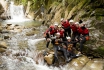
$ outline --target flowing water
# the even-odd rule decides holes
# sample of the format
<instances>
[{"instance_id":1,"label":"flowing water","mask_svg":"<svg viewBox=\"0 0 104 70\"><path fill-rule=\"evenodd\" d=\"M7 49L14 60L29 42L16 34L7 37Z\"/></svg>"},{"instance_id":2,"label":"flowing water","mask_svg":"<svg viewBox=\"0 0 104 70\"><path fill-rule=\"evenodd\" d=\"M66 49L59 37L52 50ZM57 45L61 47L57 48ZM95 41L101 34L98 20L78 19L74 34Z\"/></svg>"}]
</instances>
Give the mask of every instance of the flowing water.
<instances>
[{"instance_id":1,"label":"flowing water","mask_svg":"<svg viewBox=\"0 0 104 70\"><path fill-rule=\"evenodd\" d=\"M44 40L46 39L42 37L43 32L45 31L46 27L41 25L42 24L36 21L35 22L32 20L24 18L23 9L23 7L21 6L14 6L14 5L12 2L10 6L10 11L12 15L11 14L12 18L13 19L4 21L1 22L4 27L7 24L14 24L12 25L19 24L21 26L23 26L22 31L23 32L15 32L11 31L8 33L6 33L0 34L0 37L4 38L2 37L5 35L10 36L10 39L5 39L5 41L3 38L3 42L4 41L6 42L8 47L7 48L6 52L5 52L1 54L0 52L0 70L104 70L104 60L102 59L94 59L92 60L85 56L82 56L78 58L74 59L69 63L63 66L55 67L57 66L49 66L45 63L43 58L42 53L44 50L43 48L43 51L39 51L35 49L39 46L35 46L36 43L40 41ZM35 26L35 29L39 31L39 32L31 36L27 36L26 33L26 32L30 32ZM22 14L18 16L17 14ZM19 11L17 9L22 9L20 10ZM21 18L23 19L18 19ZM16 12L14 11L18 11Z\"/></svg>"},{"instance_id":2,"label":"flowing water","mask_svg":"<svg viewBox=\"0 0 104 70\"><path fill-rule=\"evenodd\" d=\"M0 54L0 70L103 70L104 63L103 61L102 63L103 59L99 60L100 59L95 60L91 60L85 56L80 57L75 59L69 63L63 66L56 67L54 66L49 66L45 63L43 58L42 53L44 50L43 48L43 51L39 51L35 49L39 46L35 46L36 43L37 45L37 41L38 42L46 39L41 37L43 36L42 35L44 31L47 28L44 26L40 26L35 28L40 31L38 32L40 33L35 34L31 36L26 36L26 32L29 32L35 25L33 27L33 23L29 23L32 24L31 27L32 28L25 28L21 31L23 32L15 32L5 33L1 35L4 36L2 35L7 35L11 36L11 38L6 40L3 40L7 43L8 47L6 51L7 52L5 52L2 54ZM23 25L29 25L27 24L23 23L25 24ZM38 24L36 23L34 22L34 24Z\"/></svg>"},{"instance_id":3,"label":"flowing water","mask_svg":"<svg viewBox=\"0 0 104 70\"><path fill-rule=\"evenodd\" d=\"M25 33L29 31L30 29L31 31L31 28L27 28L23 29L21 33L10 32L10 33L3 34L3 35L7 35L11 36L11 38L7 40L4 40L8 45L7 51L5 53L1 54L1 58L2 64L0 66L0 70L48 70L46 69L50 70L54 70L53 69L57 70L61 70L59 68L50 66L49 68L45 62L44 64L44 60L42 56L42 51L37 51L36 48L35 44L40 41L43 40L45 40L45 38L42 38L42 32L45 30L42 28L46 28L43 26L41 26L36 28L41 30L40 31L38 34L34 34L33 36L26 36ZM40 56L37 55L41 54L40 55ZM38 63L38 64L36 63L37 61Z\"/></svg>"}]
</instances>

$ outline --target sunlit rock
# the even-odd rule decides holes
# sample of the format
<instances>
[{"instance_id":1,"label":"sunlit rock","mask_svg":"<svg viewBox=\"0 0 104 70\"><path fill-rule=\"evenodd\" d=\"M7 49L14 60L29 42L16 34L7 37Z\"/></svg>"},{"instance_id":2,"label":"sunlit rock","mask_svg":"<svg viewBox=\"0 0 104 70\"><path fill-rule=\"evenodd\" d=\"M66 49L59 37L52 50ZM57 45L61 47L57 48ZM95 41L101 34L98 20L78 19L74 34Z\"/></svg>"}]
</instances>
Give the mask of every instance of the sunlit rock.
<instances>
[{"instance_id":1,"label":"sunlit rock","mask_svg":"<svg viewBox=\"0 0 104 70\"><path fill-rule=\"evenodd\" d=\"M0 53L2 53L6 51L6 49L4 48L0 48Z\"/></svg>"},{"instance_id":2,"label":"sunlit rock","mask_svg":"<svg viewBox=\"0 0 104 70\"><path fill-rule=\"evenodd\" d=\"M69 69L80 70L84 67L89 60L90 59L85 56L81 56L81 57L74 59L70 62L69 63L68 69L69 67ZM70 68L70 66L71 66L71 67Z\"/></svg>"},{"instance_id":3,"label":"sunlit rock","mask_svg":"<svg viewBox=\"0 0 104 70\"><path fill-rule=\"evenodd\" d=\"M4 11L4 9L0 1L0 16Z\"/></svg>"},{"instance_id":4,"label":"sunlit rock","mask_svg":"<svg viewBox=\"0 0 104 70\"><path fill-rule=\"evenodd\" d=\"M0 47L5 48L7 48L7 43L5 42L0 42Z\"/></svg>"},{"instance_id":5,"label":"sunlit rock","mask_svg":"<svg viewBox=\"0 0 104 70\"><path fill-rule=\"evenodd\" d=\"M6 51L7 47L7 43L5 42L1 42L0 45L0 51L1 53Z\"/></svg>"},{"instance_id":6,"label":"sunlit rock","mask_svg":"<svg viewBox=\"0 0 104 70\"><path fill-rule=\"evenodd\" d=\"M54 58L53 54L47 54L49 55L45 55L44 58L47 63L48 64L52 64L53 60L53 56Z\"/></svg>"},{"instance_id":7,"label":"sunlit rock","mask_svg":"<svg viewBox=\"0 0 104 70\"><path fill-rule=\"evenodd\" d=\"M0 27L0 33L2 33L2 29L3 30L1 26Z\"/></svg>"},{"instance_id":8,"label":"sunlit rock","mask_svg":"<svg viewBox=\"0 0 104 70\"><path fill-rule=\"evenodd\" d=\"M35 34L35 32L33 31L29 31L31 32L27 32L26 35L27 36L31 36Z\"/></svg>"},{"instance_id":9,"label":"sunlit rock","mask_svg":"<svg viewBox=\"0 0 104 70\"><path fill-rule=\"evenodd\" d=\"M94 60L90 60L86 65L87 66L84 66L82 70L103 70L103 62L104 64L103 59L99 60L101 59L97 60L99 59L96 60L92 59Z\"/></svg>"}]
</instances>

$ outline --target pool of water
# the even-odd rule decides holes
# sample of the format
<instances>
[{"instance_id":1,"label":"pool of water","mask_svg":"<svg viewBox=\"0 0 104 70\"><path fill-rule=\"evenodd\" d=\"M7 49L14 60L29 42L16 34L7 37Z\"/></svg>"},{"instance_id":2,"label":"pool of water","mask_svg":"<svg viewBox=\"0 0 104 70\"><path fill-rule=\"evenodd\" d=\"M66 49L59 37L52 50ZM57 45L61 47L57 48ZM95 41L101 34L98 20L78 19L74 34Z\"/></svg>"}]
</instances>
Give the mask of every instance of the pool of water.
<instances>
[{"instance_id":1,"label":"pool of water","mask_svg":"<svg viewBox=\"0 0 104 70\"><path fill-rule=\"evenodd\" d=\"M18 21L20 20L8 20L0 21L1 24L2 22L2 25L11 24L15 24L22 25L26 27L31 27L35 26L36 27L42 25L41 23L43 22L31 20L27 19L29 20Z\"/></svg>"}]
</instances>

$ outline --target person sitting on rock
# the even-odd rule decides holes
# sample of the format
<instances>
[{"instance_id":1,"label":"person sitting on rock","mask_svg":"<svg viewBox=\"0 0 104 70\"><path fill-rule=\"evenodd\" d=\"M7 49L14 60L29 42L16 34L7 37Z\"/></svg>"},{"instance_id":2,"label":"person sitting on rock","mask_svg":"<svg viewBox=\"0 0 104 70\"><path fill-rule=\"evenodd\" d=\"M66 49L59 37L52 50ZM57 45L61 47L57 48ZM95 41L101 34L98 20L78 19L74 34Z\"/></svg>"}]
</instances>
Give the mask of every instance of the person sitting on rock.
<instances>
[{"instance_id":1,"label":"person sitting on rock","mask_svg":"<svg viewBox=\"0 0 104 70\"><path fill-rule=\"evenodd\" d=\"M80 43L79 41L80 45L80 53L82 53L83 45L88 39L89 41L89 31L85 26L85 24L81 24L81 25L78 29L78 31L80 35Z\"/></svg>"},{"instance_id":2,"label":"person sitting on rock","mask_svg":"<svg viewBox=\"0 0 104 70\"><path fill-rule=\"evenodd\" d=\"M60 39L60 33L56 33L56 38L52 40L52 41L54 52L55 59L54 62L58 61L59 63L58 56L58 51L62 51L64 55L66 62L69 62L67 55L67 51L66 46L63 45L64 42L63 41L61 37Z\"/></svg>"},{"instance_id":3,"label":"person sitting on rock","mask_svg":"<svg viewBox=\"0 0 104 70\"><path fill-rule=\"evenodd\" d=\"M76 45L77 41L73 41L72 42L71 37L67 37L67 43L66 41L67 47L67 54L70 60L71 60L71 59L76 57L76 54L74 52L75 48L73 47L75 43Z\"/></svg>"},{"instance_id":4,"label":"person sitting on rock","mask_svg":"<svg viewBox=\"0 0 104 70\"><path fill-rule=\"evenodd\" d=\"M44 33L44 37L46 38L47 43L46 44L46 48L48 48L49 44L51 39L49 39L55 35L56 32L57 34L57 28L58 24L56 22L55 24L50 26Z\"/></svg>"}]
</instances>

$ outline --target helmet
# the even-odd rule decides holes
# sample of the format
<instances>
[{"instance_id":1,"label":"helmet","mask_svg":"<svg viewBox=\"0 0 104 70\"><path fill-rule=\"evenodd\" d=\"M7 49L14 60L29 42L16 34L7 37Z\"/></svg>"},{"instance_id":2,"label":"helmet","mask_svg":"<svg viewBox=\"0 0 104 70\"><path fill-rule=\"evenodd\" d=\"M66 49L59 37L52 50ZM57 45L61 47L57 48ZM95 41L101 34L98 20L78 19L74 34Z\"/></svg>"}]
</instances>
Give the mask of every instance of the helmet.
<instances>
[{"instance_id":1,"label":"helmet","mask_svg":"<svg viewBox=\"0 0 104 70\"><path fill-rule=\"evenodd\" d=\"M59 36L60 34L61 33L57 33L55 34Z\"/></svg>"},{"instance_id":2,"label":"helmet","mask_svg":"<svg viewBox=\"0 0 104 70\"><path fill-rule=\"evenodd\" d=\"M79 24L79 22L75 22L75 24Z\"/></svg>"},{"instance_id":3,"label":"helmet","mask_svg":"<svg viewBox=\"0 0 104 70\"><path fill-rule=\"evenodd\" d=\"M61 18L60 21L63 21L65 19Z\"/></svg>"},{"instance_id":4,"label":"helmet","mask_svg":"<svg viewBox=\"0 0 104 70\"><path fill-rule=\"evenodd\" d=\"M71 37L67 37L67 39L71 39Z\"/></svg>"},{"instance_id":5,"label":"helmet","mask_svg":"<svg viewBox=\"0 0 104 70\"><path fill-rule=\"evenodd\" d=\"M74 22L74 20L70 20L69 22Z\"/></svg>"},{"instance_id":6,"label":"helmet","mask_svg":"<svg viewBox=\"0 0 104 70\"><path fill-rule=\"evenodd\" d=\"M58 27L63 27L60 25L58 25Z\"/></svg>"},{"instance_id":7,"label":"helmet","mask_svg":"<svg viewBox=\"0 0 104 70\"><path fill-rule=\"evenodd\" d=\"M56 26L58 26L58 23L56 22L53 24Z\"/></svg>"}]
</instances>

